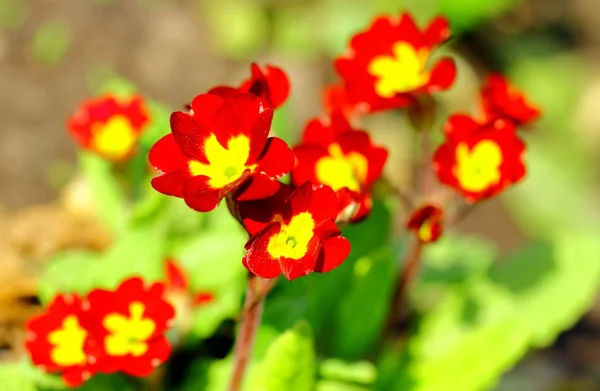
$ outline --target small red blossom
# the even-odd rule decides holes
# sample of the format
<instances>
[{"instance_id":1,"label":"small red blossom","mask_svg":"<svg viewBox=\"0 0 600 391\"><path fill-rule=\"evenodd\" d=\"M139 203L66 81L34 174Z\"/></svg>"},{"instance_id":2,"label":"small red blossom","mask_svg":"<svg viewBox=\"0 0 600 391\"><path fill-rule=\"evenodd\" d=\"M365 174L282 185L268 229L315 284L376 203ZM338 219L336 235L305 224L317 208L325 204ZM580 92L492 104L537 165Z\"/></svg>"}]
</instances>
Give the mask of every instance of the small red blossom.
<instances>
[{"instance_id":1,"label":"small red blossom","mask_svg":"<svg viewBox=\"0 0 600 391\"><path fill-rule=\"evenodd\" d=\"M331 114L337 112L343 113L346 118L352 118L366 111L360 104L352 103L349 99L345 86L341 84L339 85L331 85L324 88L323 95L323 104L328 114Z\"/></svg>"},{"instance_id":2,"label":"small red blossom","mask_svg":"<svg viewBox=\"0 0 600 391\"><path fill-rule=\"evenodd\" d=\"M507 79L498 74L490 74L487 78L481 90L482 100L486 121L492 121L499 118L505 118L510 120L516 125L526 125L539 118L541 112L537 107L527 100L523 92L510 85Z\"/></svg>"},{"instance_id":3,"label":"small red blossom","mask_svg":"<svg viewBox=\"0 0 600 391\"><path fill-rule=\"evenodd\" d=\"M84 316L81 299L75 295L57 295L44 313L28 320L26 327L27 331L25 345L31 357L32 362L47 372L61 374L65 383L71 387L78 387L98 371L85 350L86 344L90 337L90 333L83 325L82 317Z\"/></svg>"},{"instance_id":4,"label":"small red blossom","mask_svg":"<svg viewBox=\"0 0 600 391\"><path fill-rule=\"evenodd\" d=\"M263 101L266 106L274 109L280 107L288 98L290 91L290 82L285 72L280 68L270 65L266 65L263 70L257 63L251 63L251 77L243 82L238 88L226 86L220 86L210 89L208 93L225 97L238 91L251 93L259 97Z\"/></svg>"},{"instance_id":5,"label":"small red blossom","mask_svg":"<svg viewBox=\"0 0 600 391\"><path fill-rule=\"evenodd\" d=\"M79 145L84 148L92 151L112 161L122 161L133 154L140 134L149 122L149 116L143 99L136 95L125 98L107 95L100 98L83 102L77 111L68 119L67 126L70 133Z\"/></svg>"},{"instance_id":6,"label":"small red blossom","mask_svg":"<svg viewBox=\"0 0 600 391\"><path fill-rule=\"evenodd\" d=\"M214 294L210 292L202 292L194 293L190 292L189 283L187 275L181 267L172 259L168 259L165 263L165 272L166 278L165 285L167 293L171 296L191 296L191 303L193 307L209 304L214 301Z\"/></svg>"},{"instance_id":7,"label":"small red blossom","mask_svg":"<svg viewBox=\"0 0 600 391\"><path fill-rule=\"evenodd\" d=\"M164 298L164 284L157 282L148 287L141 278L135 277L123 281L116 290L112 291L101 289L92 290L83 303L88 313L89 323L88 327L95 336L97 347L102 353L97 359L96 366L102 373L111 373L119 371L135 376L146 376L152 373L156 367L166 361L170 354L171 347L165 335L175 314L173 308Z\"/></svg>"},{"instance_id":8,"label":"small red blossom","mask_svg":"<svg viewBox=\"0 0 600 391\"><path fill-rule=\"evenodd\" d=\"M341 234L334 222L339 209L338 200L334 191L330 187L306 183L292 191L290 187L283 185L278 193L268 199L257 201L240 203L240 211L243 223L252 236L245 246L247 250L242 263L249 271L263 278L276 278L282 273L289 281L313 272L327 272L339 266L349 254L350 244Z\"/></svg>"},{"instance_id":9,"label":"small red blossom","mask_svg":"<svg viewBox=\"0 0 600 391\"><path fill-rule=\"evenodd\" d=\"M284 141L275 137L268 137L273 114L273 108L265 108L261 100L253 94L237 92L226 97L209 94L198 95L193 101L189 112L176 112L171 115L171 127L172 133L159 140L151 149L149 155L150 162L160 174L152 180L153 188L164 194L183 198L192 209L202 212L213 210L225 196L230 195L239 201L258 199L270 196L278 190L279 184L276 180L290 171L294 163L293 153Z\"/></svg>"},{"instance_id":10,"label":"small red blossom","mask_svg":"<svg viewBox=\"0 0 600 391\"><path fill-rule=\"evenodd\" d=\"M452 58L444 57L429 69L428 65L433 49L449 39L451 35L447 20L440 17L434 19L424 31L419 30L410 14L404 13L400 17L384 16L376 18L367 30L354 36L350 42L349 49L342 57L336 59L335 67L344 82L348 99L353 104L361 103L370 112L403 107L412 104L414 94L429 94L448 89L452 84L456 76L456 67Z\"/></svg>"},{"instance_id":11,"label":"small red blossom","mask_svg":"<svg viewBox=\"0 0 600 391\"><path fill-rule=\"evenodd\" d=\"M341 113L337 112L325 119L312 119L307 125L303 134L302 143L293 149L296 159L296 163L291 173L292 182L296 187L307 181L328 186L338 193L341 203L340 208L344 209L351 204L357 203L358 207L350 220L357 221L365 217L370 211L372 206L371 193L372 184L381 176L389 152L384 148L373 144L368 133L364 131L353 129Z\"/></svg>"},{"instance_id":12,"label":"small red blossom","mask_svg":"<svg viewBox=\"0 0 600 391\"><path fill-rule=\"evenodd\" d=\"M510 120L498 119L491 123L481 124L465 114L451 116L445 126L446 141L437 150L434 157L434 166L438 179L443 183L460 191L467 201L474 202L496 195L508 186L521 180L525 174L525 167L521 157L525 150L525 145L516 135L514 125Z\"/></svg>"},{"instance_id":13,"label":"small red blossom","mask_svg":"<svg viewBox=\"0 0 600 391\"><path fill-rule=\"evenodd\" d=\"M437 241L441 235L443 230L443 210L434 205L425 205L412 213L407 224L407 228L415 233L418 240L422 243L429 243Z\"/></svg>"}]
</instances>

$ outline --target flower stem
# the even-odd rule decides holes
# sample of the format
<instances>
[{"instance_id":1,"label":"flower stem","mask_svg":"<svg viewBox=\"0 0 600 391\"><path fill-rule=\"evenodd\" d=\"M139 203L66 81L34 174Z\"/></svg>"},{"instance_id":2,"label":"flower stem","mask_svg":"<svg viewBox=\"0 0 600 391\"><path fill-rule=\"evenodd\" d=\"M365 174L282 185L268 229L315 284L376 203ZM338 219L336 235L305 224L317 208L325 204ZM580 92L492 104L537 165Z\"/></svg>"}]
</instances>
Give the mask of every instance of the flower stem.
<instances>
[{"instance_id":1,"label":"flower stem","mask_svg":"<svg viewBox=\"0 0 600 391\"><path fill-rule=\"evenodd\" d=\"M252 353L253 345L256 333L260 324L266 294L272 285L271 281L251 274L248 279L247 292L244 307L245 309L241 319L236 340L234 368L230 385L228 391L240 391L242 386L243 381L248 361Z\"/></svg>"}]
</instances>

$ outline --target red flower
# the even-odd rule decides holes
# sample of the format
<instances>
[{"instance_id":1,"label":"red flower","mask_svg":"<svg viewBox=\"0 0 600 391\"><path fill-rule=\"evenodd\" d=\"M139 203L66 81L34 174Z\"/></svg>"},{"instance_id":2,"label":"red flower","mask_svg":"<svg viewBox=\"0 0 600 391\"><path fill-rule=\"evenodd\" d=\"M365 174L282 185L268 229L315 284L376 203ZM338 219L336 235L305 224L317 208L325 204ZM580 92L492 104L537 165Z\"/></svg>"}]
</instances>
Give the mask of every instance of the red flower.
<instances>
[{"instance_id":1,"label":"red flower","mask_svg":"<svg viewBox=\"0 0 600 391\"><path fill-rule=\"evenodd\" d=\"M149 155L150 162L158 171L159 175L152 180L152 187L163 194L184 198L185 202L193 209L204 212L214 209L223 197L230 194L238 200L248 200L264 198L273 194L278 190L279 184L275 180L289 172L294 164L294 158L292 152L284 141L275 137L268 137L274 109L264 107L260 99L251 94L237 92L224 98L216 95L208 94L199 95L193 100L189 113L176 112L171 115L171 125L172 133L159 140L152 148Z\"/></svg>"},{"instance_id":2,"label":"red flower","mask_svg":"<svg viewBox=\"0 0 600 391\"><path fill-rule=\"evenodd\" d=\"M149 121L149 117L143 99L139 96L135 95L127 98L123 98L107 95L94 100L84 101L77 112L70 117L67 124L68 130L81 147L92 151L110 160L120 161L130 157L135 148L140 134L145 128Z\"/></svg>"},{"instance_id":3,"label":"red flower","mask_svg":"<svg viewBox=\"0 0 600 391\"><path fill-rule=\"evenodd\" d=\"M332 189L326 186L317 186L307 182L292 192L291 188L284 185L278 193L271 198L259 201L240 203L240 211L244 225L252 236L245 246L247 251L243 259L243 265L251 272L264 278L277 278L282 272L289 281L313 272L327 272L339 266L349 254L350 244L341 234L334 222L339 209L338 200Z\"/></svg>"},{"instance_id":4,"label":"red flower","mask_svg":"<svg viewBox=\"0 0 600 391\"><path fill-rule=\"evenodd\" d=\"M337 112L343 113L346 118L350 118L367 110L359 104L350 102L346 89L344 85L331 85L326 87L323 92L323 104L329 114Z\"/></svg>"},{"instance_id":5,"label":"red flower","mask_svg":"<svg viewBox=\"0 0 600 391\"><path fill-rule=\"evenodd\" d=\"M172 296L192 296L191 301L192 306L200 306L208 304L214 301L214 295L210 292L201 292L192 294L189 289L189 282L186 274L177 264L174 260L168 259L165 264L165 269L166 279L165 284L167 292Z\"/></svg>"},{"instance_id":6,"label":"red flower","mask_svg":"<svg viewBox=\"0 0 600 391\"><path fill-rule=\"evenodd\" d=\"M384 16L375 19L367 31L360 33L352 38L348 52L335 61L335 68L344 81L350 103L364 103L370 112L407 106L411 103L413 94L430 94L450 87L456 76L455 62L449 58L443 58L428 71L427 66L432 52L435 48L450 38L450 31L447 20L443 18L435 18L423 32L418 29L413 19L407 12L398 17Z\"/></svg>"},{"instance_id":7,"label":"red flower","mask_svg":"<svg viewBox=\"0 0 600 391\"><path fill-rule=\"evenodd\" d=\"M487 77L481 92L484 111L487 121L492 121L499 118L506 118L518 125L525 125L537 119L540 114L540 110L528 101L522 92L511 86L505 78L498 74L492 74Z\"/></svg>"},{"instance_id":8,"label":"red flower","mask_svg":"<svg viewBox=\"0 0 600 391\"><path fill-rule=\"evenodd\" d=\"M44 313L29 320L26 325L27 333L25 346L29 353L33 363L50 373L60 373L66 384L76 388L96 373L96 368L90 363L90 358L84 349L90 336L88 330L84 328L82 318L84 314L79 296L69 295L57 295Z\"/></svg>"},{"instance_id":9,"label":"red flower","mask_svg":"<svg viewBox=\"0 0 600 391\"><path fill-rule=\"evenodd\" d=\"M276 108L280 107L287 100L290 90L290 85L289 80L285 72L280 68L267 64L263 70L255 63L251 63L251 78L243 82L239 88L224 86L219 86L212 89L207 93L226 97L238 91L251 93L259 97L267 107Z\"/></svg>"},{"instance_id":10,"label":"red flower","mask_svg":"<svg viewBox=\"0 0 600 391\"><path fill-rule=\"evenodd\" d=\"M474 202L497 194L508 186L521 180L526 172L522 159L522 155L525 149L525 145L516 135L513 123L507 120L499 119L492 123L482 124L465 115L453 115L445 125L446 140L435 153L434 164L437 176L441 182L452 187L461 192L468 201Z\"/></svg>"},{"instance_id":11,"label":"red flower","mask_svg":"<svg viewBox=\"0 0 600 391\"><path fill-rule=\"evenodd\" d=\"M429 243L437 241L441 235L443 229L442 225L443 215L443 210L436 206L432 205L426 205L413 212L407 224L407 228L415 233L418 240L422 243Z\"/></svg>"},{"instance_id":12,"label":"red flower","mask_svg":"<svg viewBox=\"0 0 600 391\"><path fill-rule=\"evenodd\" d=\"M106 373L121 371L134 376L146 376L152 373L157 366L166 361L172 348L164 334L174 316L174 309L164 298L164 284L156 283L150 286L146 286L141 278L134 277L123 281L115 291L97 289L90 292L85 303L90 320L89 327L96 337L97 347L103 353L98 359L96 365L99 371Z\"/></svg>"},{"instance_id":13,"label":"red flower","mask_svg":"<svg viewBox=\"0 0 600 391\"><path fill-rule=\"evenodd\" d=\"M292 183L297 186L307 181L327 185L337 192L340 198L342 210L354 201L359 205L355 215L351 218L354 222L365 217L370 211L372 204L370 195L372 185L381 175L388 153L386 149L373 144L367 132L353 129L341 113L332 113L331 119L313 119L306 126L301 144L293 149L296 156L296 164L291 173Z\"/></svg>"}]
</instances>

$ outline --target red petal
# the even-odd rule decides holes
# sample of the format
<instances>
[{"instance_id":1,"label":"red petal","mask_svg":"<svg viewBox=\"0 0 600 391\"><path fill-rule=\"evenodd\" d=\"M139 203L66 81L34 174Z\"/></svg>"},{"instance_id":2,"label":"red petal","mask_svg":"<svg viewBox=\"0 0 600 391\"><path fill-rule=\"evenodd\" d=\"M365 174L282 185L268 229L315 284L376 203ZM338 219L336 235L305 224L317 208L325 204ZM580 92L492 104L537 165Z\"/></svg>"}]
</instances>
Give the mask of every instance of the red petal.
<instances>
[{"instance_id":1,"label":"red petal","mask_svg":"<svg viewBox=\"0 0 600 391\"><path fill-rule=\"evenodd\" d=\"M456 77L457 71L455 63L453 59L446 57L437 62L433 69L431 73L430 79L426 87L427 93L433 93L445 90L449 88L453 83Z\"/></svg>"},{"instance_id":2,"label":"red petal","mask_svg":"<svg viewBox=\"0 0 600 391\"><path fill-rule=\"evenodd\" d=\"M273 223L266 227L255 236L250 239L246 245L247 251L242 260L244 266L251 272L263 278L277 278L281 273L281 269L278 260L272 258L267 250L268 244L271 237L280 232L280 223Z\"/></svg>"},{"instance_id":3,"label":"red petal","mask_svg":"<svg viewBox=\"0 0 600 391\"><path fill-rule=\"evenodd\" d=\"M238 94L241 91L237 88L226 86L218 86L213 88L208 91L208 94L216 95L220 97L225 99L229 98L234 95Z\"/></svg>"},{"instance_id":4,"label":"red petal","mask_svg":"<svg viewBox=\"0 0 600 391\"><path fill-rule=\"evenodd\" d=\"M273 195L279 190L281 184L277 181L264 174L259 173L251 176L244 186L240 190L238 194L235 198L236 201L247 201L263 199Z\"/></svg>"},{"instance_id":5,"label":"red petal","mask_svg":"<svg viewBox=\"0 0 600 391\"><path fill-rule=\"evenodd\" d=\"M175 112L171 114L170 123L173 135L181 151L190 158L207 164L209 163L204 150L204 144L206 139L210 134L210 129L198 123L190 114L181 112Z\"/></svg>"},{"instance_id":6,"label":"red petal","mask_svg":"<svg viewBox=\"0 0 600 391\"><path fill-rule=\"evenodd\" d=\"M209 178L205 176L196 176L186 181L183 191L183 197L187 205L194 210L201 212L207 212L216 208L221 200L219 189L215 189L208 185Z\"/></svg>"},{"instance_id":7,"label":"red petal","mask_svg":"<svg viewBox=\"0 0 600 391\"><path fill-rule=\"evenodd\" d=\"M295 147L293 152L296 157L296 163L291 173L291 181L295 186L299 186L308 181L315 183L319 182L316 176L316 171L315 169L317 161L323 157L329 155L328 151L324 147L312 144L302 144Z\"/></svg>"},{"instance_id":8,"label":"red petal","mask_svg":"<svg viewBox=\"0 0 600 391\"><path fill-rule=\"evenodd\" d=\"M260 155L264 153L265 149L268 148L268 137L270 132L274 111L270 107L259 114L252 126L250 137L250 151L247 164L251 164L257 161Z\"/></svg>"},{"instance_id":9,"label":"red petal","mask_svg":"<svg viewBox=\"0 0 600 391\"><path fill-rule=\"evenodd\" d=\"M461 141L471 136L473 133L478 131L481 125L475 121L472 117L462 114L455 114L448 118L448 119L444 126L444 132L447 138L453 140L457 141Z\"/></svg>"},{"instance_id":10,"label":"red petal","mask_svg":"<svg viewBox=\"0 0 600 391\"><path fill-rule=\"evenodd\" d=\"M290 281L299 277L305 276L313 272L317 264L319 257L319 255L322 251L321 242L317 236L313 236L307 246L307 251L304 257L297 259L283 258L280 260L281 270L284 276Z\"/></svg>"},{"instance_id":11,"label":"red petal","mask_svg":"<svg viewBox=\"0 0 600 391\"><path fill-rule=\"evenodd\" d=\"M286 142L279 138L275 137L270 137L267 141L263 154L259 158L257 170L266 174L272 178L278 178L290 172L294 165L295 161L294 155Z\"/></svg>"},{"instance_id":12,"label":"red petal","mask_svg":"<svg viewBox=\"0 0 600 391\"><path fill-rule=\"evenodd\" d=\"M318 263L314 270L317 272L327 272L336 268L345 261L349 254L351 249L350 242L345 238L341 236L336 236L322 241L323 247L323 251Z\"/></svg>"},{"instance_id":13,"label":"red petal","mask_svg":"<svg viewBox=\"0 0 600 391\"><path fill-rule=\"evenodd\" d=\"M176 264L174 260L168 259L165 264L166 282L170 289L183 290L187 290L189 285L188 280L186 275L180 267Z\"/></svg>"},{"instance_id":14,"label":"red petal","mask_svg":"<svg viewBox=\"0 0 600 391\"><path fill-rule=\"evenodd\" d=\"M339 202L336 194L329 186L321 185L315 185L307 181L294 191L290 197L290 202L292 209L292 215L296 215L303 212L307 211L311 213L314 220L317 225L328 219L336 220L339 209Z\"/></svg>"},{"instance_id":15,"label":"red petal","mask_svg":"<svg viewBox=\"0 0 600 391\"><path fill-rule=\"evenodd\" d=\"M267 65L264 73L266 77L268 86L270 99L272 107L275 108L280 107L288 98L290 90L290 82L285 72L281 69L275 66Z\"/></svg>"},{"instance_id":16,"label":"red petal","mask_svg":"<svg viewBox=\"0 0 600 391\"><path fill-rule=\"evenodd\" d=\"M443 17L438 17L432 20L424 33L424 38L428 45L432 47L437 46L450 39L451 37L451 32L449 24L447 19Z\"/></svg>"}]
</instances>

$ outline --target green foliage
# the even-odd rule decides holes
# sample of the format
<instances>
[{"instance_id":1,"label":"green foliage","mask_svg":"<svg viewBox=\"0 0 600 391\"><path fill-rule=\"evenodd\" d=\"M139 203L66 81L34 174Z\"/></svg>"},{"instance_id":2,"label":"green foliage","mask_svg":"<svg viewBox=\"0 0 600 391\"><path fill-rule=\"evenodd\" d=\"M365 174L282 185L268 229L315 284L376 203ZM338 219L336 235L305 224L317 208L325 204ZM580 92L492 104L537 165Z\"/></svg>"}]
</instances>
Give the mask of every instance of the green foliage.
<instances>
[{"instance_id":1,"label":"green foliage","mask_svg":"<svg viewBox=\"0 0 600 391\"><path fill-rule=\"evenodd\" d=\"M339 382L356 383L354 384L369 385L376 381L377 371L374 365L368 361L364 361L349 363L336 359L328 359L320 363L319 370L319 374L321 378Z\"/></svg>"},{"instance_id":2,"label":"green foliage","mask_svg":"<svg viewBox=\"0 0 600 391\"><path fill-rule=\"evenodd\" d=\"M515 4L517 0L489 0L485 1L475 0L463 0L459 1L453 0L437 0L439 12L449 18L451 22L452 29L455 34L470 30L483 22L511 9Z\"/></svg>"},{"instance_id":3,"label":"green foliage","mask_svg":"<svg viewBox=\"0 0 600 391\"><path fill-rule=\"evenodd\" d=\"M43 22L36 31L31 43L31 51L35 60L44 65L55 65L62 59L67 52L71 44L71 30L69 26L62 22L49 20Z\"/></svg>"},{"instance_id":4,"label":"green foliage","mask_svg":"<svg viewBox=\"0 0 600 391\"><path fill-rule=\"evenodd\" d=\"M26 3L20 0L0 0L0 29L15 29L20 27L26 18L28 13L28 8Z\"/></svg>"},{"instance_id":5,"label":"green foliage","mask_svg":"<svg viewBox=\"0 0 600 391\"><path fill-rule=\"evenodd\" d=\"M260 373L258 380L258 385L253 388L257 391L278 391L282 390L295 391L312 391L315 381L315 355L310 327L307 322L298 322L293 328L285 332L276 339L268 349L259 369Z\"/></svg>"}]
</instances>

